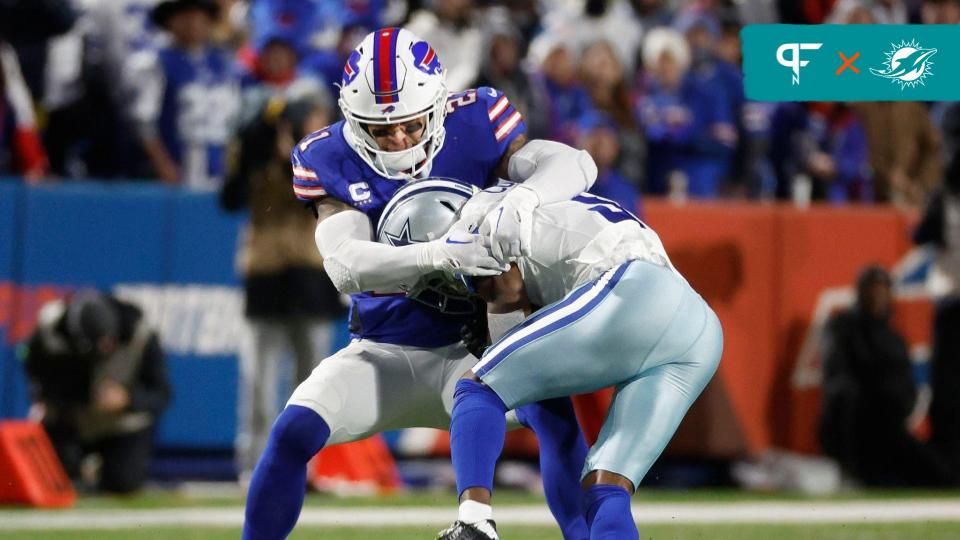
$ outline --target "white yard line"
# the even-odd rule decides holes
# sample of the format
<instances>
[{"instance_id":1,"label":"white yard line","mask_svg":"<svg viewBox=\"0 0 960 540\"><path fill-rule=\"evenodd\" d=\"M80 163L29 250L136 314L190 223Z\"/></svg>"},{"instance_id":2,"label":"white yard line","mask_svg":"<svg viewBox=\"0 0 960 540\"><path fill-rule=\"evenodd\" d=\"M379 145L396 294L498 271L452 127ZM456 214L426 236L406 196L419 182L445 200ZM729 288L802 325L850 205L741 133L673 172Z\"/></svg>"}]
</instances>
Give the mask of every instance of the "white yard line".
<instances>
[{"instance_id":1,"label":"white yard line","mask_svg":"<svg viewBox=\"0 0 960 540\"><path fill-rule=\"evenodd\" d=\"M827 502L743 502L721 503L649 503L633 505L634 516L639 524L672 523L720 524L725 523L864 523L887 522L960 521L960 499L934 499L928 500L831 501ZM239 507L225 508L188 508L143 510L125 509L67 510L0 510L0 530L107 529L121 529L139 527L240 527L243 519L243 509ZM305 526L375 527L445 525L455 518L455 507L445 508L417 507L305 508L298 524ZM495 509L495 518L500 524L519 525L552 525L555 521L544 506L503 506Z\"/></svg>"}]
</instances>

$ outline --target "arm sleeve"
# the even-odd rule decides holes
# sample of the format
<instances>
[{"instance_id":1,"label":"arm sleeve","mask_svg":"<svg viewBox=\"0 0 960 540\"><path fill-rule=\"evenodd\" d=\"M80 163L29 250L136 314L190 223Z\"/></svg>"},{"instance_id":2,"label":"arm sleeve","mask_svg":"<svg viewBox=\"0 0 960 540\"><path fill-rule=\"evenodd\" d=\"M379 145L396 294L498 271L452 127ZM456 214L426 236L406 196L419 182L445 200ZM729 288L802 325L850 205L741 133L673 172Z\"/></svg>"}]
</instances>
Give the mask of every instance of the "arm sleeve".
<instances>
[{"instance_id":1,"label":"arm sleeve","mask_svg":"<svg viewBox=\"0 0 960 540\"><path fill-rule=\"evenodd\" d=\"M413 244L405 246L390 246L372 241L372 228L368 218L360 212L351 210L335 214L319 222L315 232L316 245L324 259L324 268L340 293L350 294L366 291L395 292L414 282L429 265L427 255L429 243Z\"/></svg>"},{"instance_id":2,"label":"arm sleeve","mask_svg":"<svg viewBox=\"0 0 960 540\"><path fill-rule=\"evenodd\" d=\"M561 143L543 140L531 140L511 157L508 168L508 174L511 180L518 182L536 194L539 201L538 206L568 200L589 189L596 180L598 171L594 161L586 151L578 150Z\"/></svg>"}]
</instances>

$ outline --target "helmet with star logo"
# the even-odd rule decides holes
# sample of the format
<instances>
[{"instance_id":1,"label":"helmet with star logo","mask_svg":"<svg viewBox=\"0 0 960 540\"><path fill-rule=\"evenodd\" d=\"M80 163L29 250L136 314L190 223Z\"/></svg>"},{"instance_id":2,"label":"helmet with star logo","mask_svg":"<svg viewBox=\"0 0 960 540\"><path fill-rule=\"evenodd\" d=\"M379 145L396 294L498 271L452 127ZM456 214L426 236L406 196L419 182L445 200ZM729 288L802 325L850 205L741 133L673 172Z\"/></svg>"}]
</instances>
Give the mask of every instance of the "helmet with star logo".
<instances>
[{"instance_id":1,"label":"helmet with star logo","mask_svg":"<svg viewBox=\"0 0 960 540\"><path fill-rule=\"evenodd\" d=\"M407 184L395 193L381 215L377 228L376 238L381 243L398 246L430 241L442 237L459 218L459 210L479 190L473 186L456 180L444 178L429 178ZM474 312L473 287L470 278L459 274L451 275L438 271L423 276L415 283L406 289L409 298L449 314L468 314Z\"/></svg>"}]
</instances>

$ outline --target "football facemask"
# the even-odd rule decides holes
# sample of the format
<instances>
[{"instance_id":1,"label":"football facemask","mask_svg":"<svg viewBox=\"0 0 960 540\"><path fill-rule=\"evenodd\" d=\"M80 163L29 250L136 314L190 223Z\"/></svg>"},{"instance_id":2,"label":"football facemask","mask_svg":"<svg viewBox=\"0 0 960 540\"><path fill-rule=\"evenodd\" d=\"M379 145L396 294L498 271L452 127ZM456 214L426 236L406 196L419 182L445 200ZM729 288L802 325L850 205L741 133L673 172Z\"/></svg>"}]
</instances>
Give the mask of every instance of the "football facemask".
<instances>
[{"instance_id":1,"label":"football facemask","mask_svg":"<svg viewBox=\"0 0 960 540\"><path fill-rule=\"evenodd\" d=\"M434 50L424 41L409 31L399 28L383 28L369 34L351 54L344 68L338 103L343 113L346 124L344 135L351 148L380 175L392 179L414 179L428 174L434 157L442 147L445 135L444 122L446 111L447 89L445 83L445 73ZM410 148L398 151L383 150L368 131L370 126L399 124L413 120L423 116L426 125L420 141Z\"/></svg>"}]
</instances>

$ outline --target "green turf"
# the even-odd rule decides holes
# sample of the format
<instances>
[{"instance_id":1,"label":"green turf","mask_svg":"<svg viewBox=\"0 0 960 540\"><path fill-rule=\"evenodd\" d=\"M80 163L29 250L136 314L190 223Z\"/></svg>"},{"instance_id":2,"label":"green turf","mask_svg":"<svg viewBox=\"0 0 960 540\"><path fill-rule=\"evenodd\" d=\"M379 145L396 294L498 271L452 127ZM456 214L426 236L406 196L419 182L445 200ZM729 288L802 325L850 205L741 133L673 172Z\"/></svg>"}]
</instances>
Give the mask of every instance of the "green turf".
<instances>
[{"instance_id":1,"label":"green turf","mask_svg":"<svg viewBox=\"0 0 960 540\"><path fill-rule=\"evenodd\" d=\"M960 497L960 490L881 490L853 491L826 497L811 497L800 494L747 492L734 489L714 489L670 490L640 489L633 499L634 505L646 502L706 502L827 500L898 499L925 499L951 497ZM133 497L85 497L78 500L76 508L81 509L127 508L228 507L243 505L243 496L202 496L183 494L172 491L149 491ZM329 495L311 494L306 498L305 506L314 507L403 506L455 506L453 492L411 492L387 496L369 497L337 497ZM501 490L495 493L495 504L544 504L544 497L516 491Z\"/></svg>"},{"instance_id":2,"label":"green turf","mask_svg":"<svg viewBox=\"0 0 960 540\"><path fill-rule=\"evenodd\" d=\"M960 539L960 522L931 522L933 523L766 525L745 524L731 525L705 525L663 524L642 526L643 539L780 540L835 539L839 540ZM960 496L959 491L928 491L912 490L852 492L825 498L813 498L792 494L762 494L723 489L699 490L641 490L634 498L634 504L665 502L725 502L762 501L927 499ZM0 519L0 539L59 540L200 540L237 539L240 531L235 528L191 527L156 527L113 530L66 530L48 531L26 530L16 531L6 530ZM195 493L170 491L149 491L133 497L84 497L77 502L76 509L116 510L118 514L128 509L241 507L244 501L240 494L199 495ZM327 495L309 494L306 503L307 507L449 507L452 513L455 506L452 493L444 491L404 493L392 496L340 498ZM436 531L435 526L373 529L369 528L333 528L299 527L290 538L304 540L319 538L338 540L385 538L392 540L431 540ZM508 540L560 540L556 527L506 526L501 527L502 537ZM500 507L521 504L543 505L542 497L521 492L501 490L496 493L496 504Z\"/></svg>"},{"instance_id":3,"label":"green turf","mask_svg":"<svg viewBox=\"0 0 960 540\"><path fill-rule=\"evenodd\" d=\"M810 540L952 540L960 537L960 523L907 523L852 525L652 525L641 527L641 538L655 540ZM234 540L239 537L239 529L195 528L188 529L152 528L103 531L76 530L54 531L5 532L0 529L0 538L15 540ZM320 538L327 540L357 540L375 538L388 538L392 540L430 540L437 531L434 527L408 528L382 529L298 528L290 538L294 540L306 540ZM555 528L540 527L501 527L501 536L506 540L561 540Z\"/></svg>"}]
</instances>

